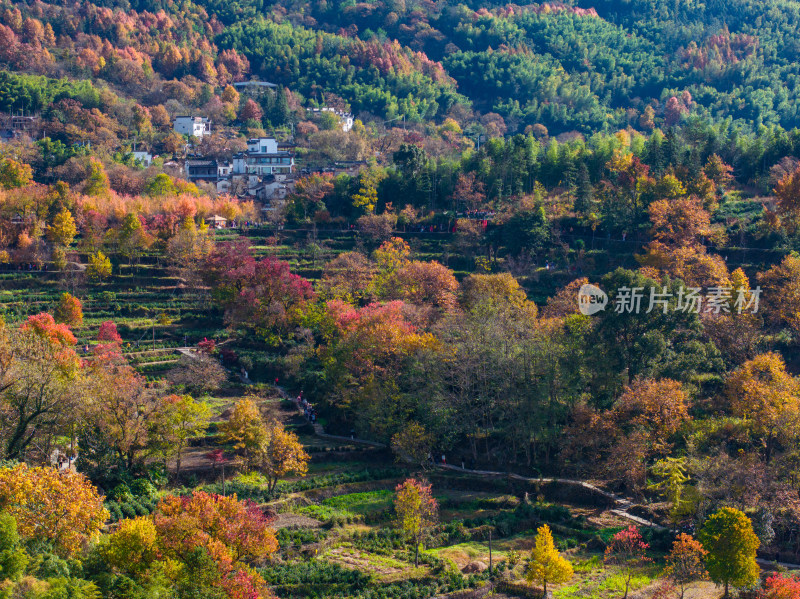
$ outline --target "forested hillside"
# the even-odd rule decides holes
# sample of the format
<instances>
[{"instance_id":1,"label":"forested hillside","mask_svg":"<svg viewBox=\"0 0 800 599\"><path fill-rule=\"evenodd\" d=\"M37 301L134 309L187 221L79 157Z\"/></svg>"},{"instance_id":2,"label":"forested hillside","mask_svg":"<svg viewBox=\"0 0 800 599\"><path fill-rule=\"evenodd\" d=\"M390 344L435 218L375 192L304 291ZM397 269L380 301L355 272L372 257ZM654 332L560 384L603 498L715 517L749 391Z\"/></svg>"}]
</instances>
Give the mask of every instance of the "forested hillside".
<instances>
[{"instance_id":1,"label":"forested hillside","mask_svg":"<svg viewBox=\"0 0 800 599\"><path fill-rule=\"evenodd\" d=\"M523 5L467 0L105 0L72 2L0 0L0 599L478 599L489 596L546 599L800 599L800 34L800 1L581 0Z\"/></svg>"},{"instance_id":2,"label":"forested hillside","mask_svg":"<svg viewBox=\"0 0 800 599\"><path fill-rule=\"evenodd\" d=\"M401 115L412 121L442 117L456 103L501 115L512 133L538 124L555 133L625 127L652 128L655 121L673 125L689 114L720 120L729 118L749 130L762 125L798 126L797 3L744 1L696 3L648 2L595 2L531 5L405 1L362 3L350 2L206 2L186 3L130 2L83 3L80 9L41 2L6 8L2 59L16 68L75 76L101 76L137 95L137 87L155 72L168 79L191 75L212 84L251 74L284 85L310 99L320 100L322 92L337 94L359 112L366 111L388 119ZM66 48L57 38L71 39Z\"/></svg>"}]
</instances>

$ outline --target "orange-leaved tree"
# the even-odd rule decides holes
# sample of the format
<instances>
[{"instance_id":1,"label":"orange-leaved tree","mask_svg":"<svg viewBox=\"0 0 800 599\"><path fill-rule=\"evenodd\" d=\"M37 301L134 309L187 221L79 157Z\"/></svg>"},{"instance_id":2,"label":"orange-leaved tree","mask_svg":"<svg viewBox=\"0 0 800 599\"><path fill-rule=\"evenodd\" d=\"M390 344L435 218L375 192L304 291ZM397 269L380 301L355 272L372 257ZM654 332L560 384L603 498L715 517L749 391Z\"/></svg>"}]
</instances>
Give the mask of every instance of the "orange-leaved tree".
<instances>
[{"instance_id":1,"label":"orange-leaved tree","mask_svg":"<svg viewBox=\"0 0 800 599\"><path fill-rule=\"evenodd\" d=\"M74 350L75 338L65 324L56 324L51 315L44 313L29 318L18 330L0 322L0 387L4 391L0 397L0 438L3 444L2 453L6 458L16 459L29 447L44 436L58 433L74 411L77 395L75 382L79 367L79 361Z\"/></svg>"},{"instance_id":2,"label":"orange-leaved tree","mask_svg":"<svg viewBox=\"0 0 800 599\"><path fill-rule=\"evenodd\" d=\"M277 421L272 421L267 426L267 437L261 444L257 458L258 469L267 477L268 491L273 492L279 479L291 473L304 477L308 470L308 462L310 457L305 451L297 435L285 429L282 423Z\"/></svg>"},{"instance_id":3,"label":"orange-leaved tree","mask_svg":"<svg viewBox=\"0 0 800 599\"><path fill-rule=\"evenodd\" d=\"M82 305L79 299L65 291L61 297L55 311L55 320L60 323L63 323L67 325L80 327L83 322L83 316Z\"/></svg>"},{"instance_id":4,"label":"orange-leaved tree","mask_svg":"<svg viewBox=\"0 0 800 599\"><path fill-rule=\"evenodd\" d=\"M704 559L708 552L703 547L701 543L688 534L681 533L673 543L672 549L666 559L667 565L665 572L678 586L680 590L680 599L684 598L685 591L689 584L697 580L702 580L708 576L704 564Z\"/></svg>"},{"instance_id":5,"label":"orange-leaved tree","mask_svg":"<svg viewBox=\"0 0 800 599\"><path fill-rule=\"evenodd\" d=\"M69 471L61 472L49 467L29 467L24 463L10 468L0 468L0 510L9 514L16 519L19 536L28 540L42 540L52 544L56 553L65 557L72 556L80 552L88 541L98 535L109 514L103 504L103 499L95 488L84 475Z\"/></svg>"},{"instance_id":6,"label":"orange-leaved tree","mask_svg":"<svg viewBox=\"0 0 800 599\"><path fill-rule=\"evenodd\" d=\"M272 520L254 502L240 501L235 496L227 497L196 491L192 495L183 497L167 496L159 504L154 515L154 522L158 537L158 544L162 555L182 565L177 575L185 577L196 575L210 580L210 584L230 597L247 597L260 598L269 596L264 580L249 565L261 562L274 553L279 547L274 530L270 525ZM198 566L203 567L204 561L198 559L198 555L203 555L212 562L214 572L198 571ZM251 594L234 594L246 590Z\"/></svg>"}]
</instances>

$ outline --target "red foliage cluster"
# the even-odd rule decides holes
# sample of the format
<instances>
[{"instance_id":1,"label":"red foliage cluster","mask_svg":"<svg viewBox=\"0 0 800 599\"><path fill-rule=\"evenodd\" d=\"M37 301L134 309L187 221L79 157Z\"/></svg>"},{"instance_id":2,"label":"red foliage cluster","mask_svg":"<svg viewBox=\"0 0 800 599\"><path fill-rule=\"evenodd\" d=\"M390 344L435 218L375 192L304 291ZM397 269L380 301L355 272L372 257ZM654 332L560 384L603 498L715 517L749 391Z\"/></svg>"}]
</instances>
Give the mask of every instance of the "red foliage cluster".
<instances>
[{"instance_id":1,"label":"red foliage cluster","mask_svg":"<svg viewBox=\"0 0 800 599\"><path fill-rule=\"evenodd\" d=\"M41 313L34 316L29 316L25 323L21 326L21 330L26 331L31 331L54 345L66 348L74 346L77 342L69 327L65 324L57 324L52 316L48 313Z\"/></svg>"},{"instance_id":2,"label":"red foliage cluster","mask_svg":"<svg viewBox=\"0 0 800 599\"><path fill-rule=\"evenodd\" d=\"M285 334L298 322L308 301L315 297L311 283L302 277L291 273L288 263L269 256L257 261L253 256L246 240L232 243L221 244L210 254L205 263L204 278L212 288L215 299L226 308L228 319L235 324L251 326L266 337Z\"/></svg>"},{"instance_id":3,"label":"red foliage cluster","mask_svg":"<svg viewBox=\"0 0 800 599\"><path fill-rule=\"evenodd\" d=\"M797 599L800 595L800 578L793 576L786 576L780 573L775 573L765 580L765 588L760 595L760 599Z\"/></svg>"}]
</instances>

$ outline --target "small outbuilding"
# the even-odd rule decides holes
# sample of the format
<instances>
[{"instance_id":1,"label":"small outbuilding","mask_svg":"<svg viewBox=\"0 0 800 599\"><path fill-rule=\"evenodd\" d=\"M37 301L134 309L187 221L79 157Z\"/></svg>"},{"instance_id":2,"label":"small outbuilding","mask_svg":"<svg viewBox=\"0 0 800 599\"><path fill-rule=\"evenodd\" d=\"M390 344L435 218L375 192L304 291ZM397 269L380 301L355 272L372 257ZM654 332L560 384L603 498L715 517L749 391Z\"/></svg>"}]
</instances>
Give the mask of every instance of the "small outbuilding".
<instances>
[{"instance_id":1,"label":"small outbuilding","mask_svg":"<svg viewBox=\"0 0 800 599\"><path fill-rule=\"evenodd\" d=\"M218 215L214 215L205 219L206 224L210 227L214 229L224 229L227 225L227 219L223 217Z\"/></svg>"}]
</instances>

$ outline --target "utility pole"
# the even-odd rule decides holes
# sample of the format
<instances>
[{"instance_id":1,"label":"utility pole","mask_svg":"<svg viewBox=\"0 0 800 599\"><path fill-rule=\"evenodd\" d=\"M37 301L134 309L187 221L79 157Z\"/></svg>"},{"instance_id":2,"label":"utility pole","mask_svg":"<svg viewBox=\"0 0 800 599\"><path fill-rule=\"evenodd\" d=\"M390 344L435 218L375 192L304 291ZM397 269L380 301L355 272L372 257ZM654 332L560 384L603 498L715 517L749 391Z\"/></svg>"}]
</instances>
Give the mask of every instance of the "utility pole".
<instances>
[{"instance_id":1,"label":"utility pole","mask_svg":"<svg viewBox=\"0 0 800 599\"><path fill-rule=\"evenodd\" d=\"M155 320L153 320L152 325L152 336L153 350L155 350Z\"/></svg>"},{"instance_id":2,"label":"utility pole","mask_svg":"<svg viewBox=\"0 0 800 599\"><path fill-rule=\"evenodd\" d=\"M490 576L492 575L493 565L492 541L492 531L490 527L489 532L489 572Z\"/></svg>"}]
</instances>

